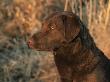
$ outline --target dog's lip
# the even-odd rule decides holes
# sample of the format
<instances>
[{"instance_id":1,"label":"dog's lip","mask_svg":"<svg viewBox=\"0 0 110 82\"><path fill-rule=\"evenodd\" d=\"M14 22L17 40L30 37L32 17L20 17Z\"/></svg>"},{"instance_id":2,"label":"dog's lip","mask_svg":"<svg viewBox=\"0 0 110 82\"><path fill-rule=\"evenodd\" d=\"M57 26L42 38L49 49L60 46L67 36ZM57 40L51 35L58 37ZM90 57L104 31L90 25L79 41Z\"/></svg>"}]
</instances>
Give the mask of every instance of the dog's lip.
<instances>
[{"instance_id":1,"label":"dog's lip","mask_svg":"<svg viewBox=\"0 0 110 82\"><path fill-rule=\"evenodd\" d=\"M33 48L34 50L41 51L52 51L54 50L48 49L39 49Z\"/></svg>"},{"instance_id":2,"label":"dog's lip","mask_svg":"<svg viewBox=\"0 0 110 82\"><path fill-rule=\"evenodd\" d=\"M31 43L28 43L28 47L31 49L38 51L53 51L53 49L44 49L46 48L43 49L37 48L33 46L35 44Z\"/></svg>"},{"instance_id":3,"label":"dog's lip","mask_svg":"<svg viewBox=\"0 0 110 82\"><path fill-rule=\"evenodd\" d=\"M49 51L49 52L54 50L51 49L39 49L38 47L38 49L34 47L31 45L30 44L29 48L37 51Z\"/></svg>"}]
</instances>

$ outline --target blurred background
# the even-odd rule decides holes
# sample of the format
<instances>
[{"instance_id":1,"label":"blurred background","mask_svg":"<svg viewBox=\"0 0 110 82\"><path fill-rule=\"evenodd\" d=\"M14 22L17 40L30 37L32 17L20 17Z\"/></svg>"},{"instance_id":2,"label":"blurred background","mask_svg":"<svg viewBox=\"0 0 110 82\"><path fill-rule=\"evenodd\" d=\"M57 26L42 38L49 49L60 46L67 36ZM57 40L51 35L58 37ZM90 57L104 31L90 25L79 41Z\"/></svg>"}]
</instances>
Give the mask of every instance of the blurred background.
<instances>
[{"instance_id":1,"label":"blurred background","mask_svg":"<svg viewBox=\"0 0 110 82\"><path fill-rule=\"evenodd\" d=\"M0 82L60 82L59 77L54 61L53 56L51 52L41 52L33 50L28 48L27 43L26 43L29 38L29 36L36 32L42 26L42 22L44 19L46 17L53 12L58 11L65 11L63 10L71 11L75 13L80 16L81 20L82 20L89 30L94 39L94 40L99 48L103 51L108 58L110 58L110 22L109 24L110 18L110 0L6 0L0 0ZM67 4L66 5L66 1L69 3Z\"/></svg>"}]
</instances>

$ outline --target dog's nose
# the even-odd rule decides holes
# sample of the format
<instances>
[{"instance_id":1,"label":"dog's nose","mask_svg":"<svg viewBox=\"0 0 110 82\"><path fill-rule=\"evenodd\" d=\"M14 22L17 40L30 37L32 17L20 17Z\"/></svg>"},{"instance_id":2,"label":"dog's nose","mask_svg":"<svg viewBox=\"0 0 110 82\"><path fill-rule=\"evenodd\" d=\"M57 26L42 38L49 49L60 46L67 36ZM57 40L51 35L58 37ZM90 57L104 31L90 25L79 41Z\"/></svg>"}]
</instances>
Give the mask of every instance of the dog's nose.
<instances>
[{"instance_id":1,"label":"dog's nose","mask_svg":"<svg viewBox=\"0 0 110 82\"><path fill-rule=\"evenodd\" d=\"M27 43L30 48L31 48L32 45L33 47L33 41L31 40L30 39Z\"/></svg>"},{"instance_id":2,"label":"dog's nose","mask_svg":"<svg viewBox=\"0 0 110 82\"><path fill-rule=\"evenodd\" d=\"M30 40L26 43L31 44L33 42Z\"/></svg>"}]
</instances>

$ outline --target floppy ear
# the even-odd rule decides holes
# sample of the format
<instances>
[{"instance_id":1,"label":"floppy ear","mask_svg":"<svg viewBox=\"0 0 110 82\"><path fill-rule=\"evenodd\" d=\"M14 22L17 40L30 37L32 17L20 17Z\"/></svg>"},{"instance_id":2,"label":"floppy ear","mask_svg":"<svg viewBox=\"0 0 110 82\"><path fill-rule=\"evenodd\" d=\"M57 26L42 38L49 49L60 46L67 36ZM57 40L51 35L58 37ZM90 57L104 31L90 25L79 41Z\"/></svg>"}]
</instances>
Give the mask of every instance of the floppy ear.
<instances>
[{"instance_id":1,"label":"floppy ear","mask_svg":"<svg viewBox=\"0 0 110 82\"><path fill-rule=\"evenodd\" d=\"M66 15L62 15L62 19L64 27L65 32L64 30L64 36L67 42L70 42L79 34L80 30L80 21L79 17L74 14L72 15L64 14Z\"/></svg>"}]
</instances>

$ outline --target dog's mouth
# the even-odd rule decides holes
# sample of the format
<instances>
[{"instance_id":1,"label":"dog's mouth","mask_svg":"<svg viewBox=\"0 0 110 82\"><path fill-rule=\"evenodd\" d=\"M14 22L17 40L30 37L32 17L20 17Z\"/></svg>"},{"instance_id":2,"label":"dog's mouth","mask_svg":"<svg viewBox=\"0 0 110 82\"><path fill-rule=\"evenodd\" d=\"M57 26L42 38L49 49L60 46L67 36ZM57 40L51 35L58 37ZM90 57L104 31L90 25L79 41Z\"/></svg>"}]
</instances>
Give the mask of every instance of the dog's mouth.
<instances>
[{"instance_id":1,"label":"dog's mouth","mask_svg":"<svg viewBox=\"0 0 110 82\"><path fill-rule=\"evenodd\" d=\"M48 52L53 51L52 49L48 49L36 48L32 46L29 46L29 48L37 51L50 51Z\"/></svg>"},{"instance_id":2,"label":"dog's mouth","mask_svg":"<svg viewBox=\"0 0 110 82\"><path fill-rule=\"evenodd\" d=\"M51 52L53 50L48 49L44 49L42 50L42 49L30 48L37 51L43 51Z\"/></svg>"},{"instance_id":3,"label":"dog's mouth","mask_svg":"<svg viewBox=\"0 0 110 82\"><path fill-rule=\"evenodd\" d=\"M42 45L36 47L35 48L34 43L32 43L28 42L28 48L38 51L49 51L49 52L54 50L52 49L46 48L44 47L46 46Z\"/></svg>"}]
</instances>

